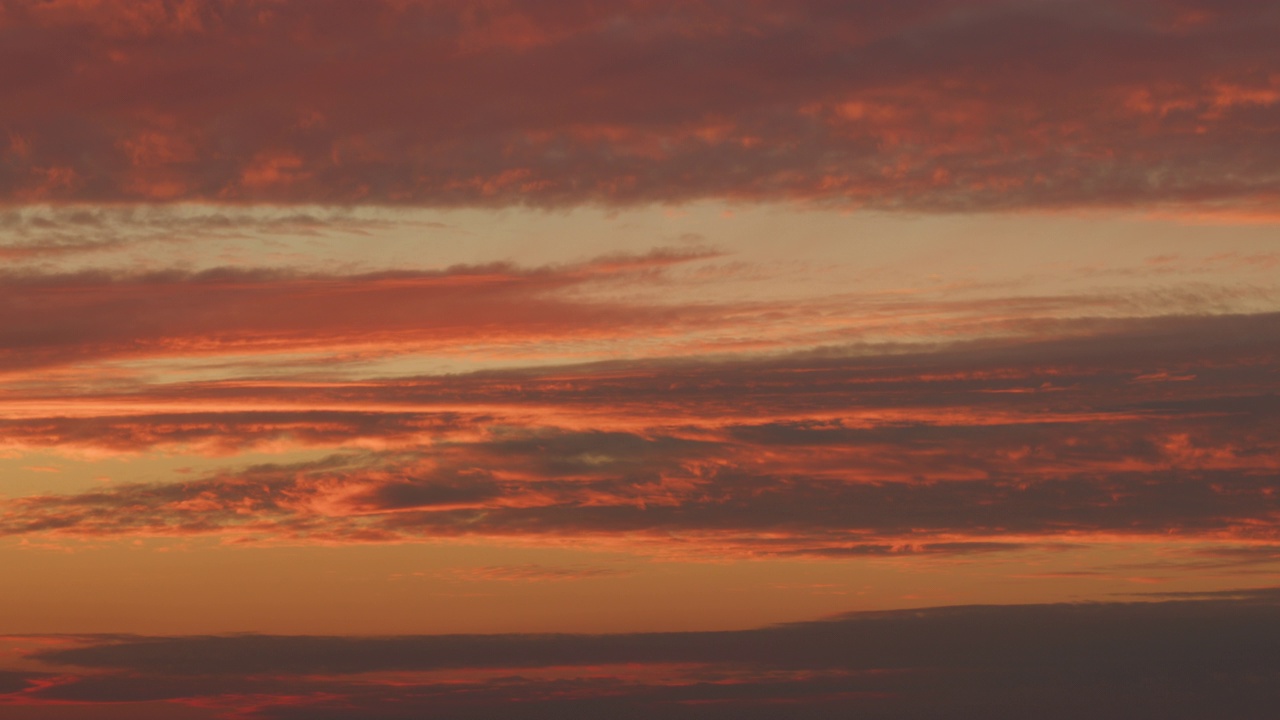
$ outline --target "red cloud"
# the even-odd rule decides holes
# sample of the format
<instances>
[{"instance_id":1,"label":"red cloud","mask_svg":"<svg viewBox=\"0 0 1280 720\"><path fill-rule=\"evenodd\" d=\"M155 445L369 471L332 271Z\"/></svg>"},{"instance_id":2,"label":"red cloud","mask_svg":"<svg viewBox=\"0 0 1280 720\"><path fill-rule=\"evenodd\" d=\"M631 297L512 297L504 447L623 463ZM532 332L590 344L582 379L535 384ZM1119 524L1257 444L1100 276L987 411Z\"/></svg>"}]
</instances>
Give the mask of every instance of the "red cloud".
<instances>
[{"instance_id":1,"label":"red cloud","mask_svg":"<svg viewBox=\"0 0 1280 720\"><path fill-rule=\"evenodd\" d=\"M0 119L9 147L0 163L0 195L15 203L32 200L276 202L550 206L721 198L803 198L873 206L955 210L1200 202L1272 208L1280 191L1275 176L1280 79L1275 39L1280 20L1267 4L1165 0L1150 3L927 0L909 3L785 0L597 3L518 0L476 4L449 0L195 0L180 3L7 0L0 26L0 65L6 96Z\"/></svg>"}]
</instances>

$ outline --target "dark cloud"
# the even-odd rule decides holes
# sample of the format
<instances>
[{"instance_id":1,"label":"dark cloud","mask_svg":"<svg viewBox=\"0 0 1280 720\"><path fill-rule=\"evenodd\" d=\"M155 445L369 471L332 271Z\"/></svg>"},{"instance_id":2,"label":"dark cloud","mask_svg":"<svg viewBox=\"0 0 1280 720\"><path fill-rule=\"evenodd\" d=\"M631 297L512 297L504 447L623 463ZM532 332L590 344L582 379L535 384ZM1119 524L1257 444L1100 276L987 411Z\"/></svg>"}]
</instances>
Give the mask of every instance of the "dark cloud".
<instances>
[{"instance_id":1,"label":"dark cloud","mask_svg":"<svg viewBox=\"0 0 1280 720\"><path fill-rule=\"evenodd\" d=\"M44 673L39 673L8 671L0 670L0 698L5 695L18 692L49 676Z\"/></svg>"},{"instance_id":2,"label":"dark cloud","mask_svg":"<svg viewBox=\"0 0 1280 720\"><path fill-rule=\"evenodd\" d=\"M877 718L987 717L1112 718L1265 718L1280 698L1280 616L1273 591L1263 589L1196 601L1012 606L970 606L853 614L827 620L742 631L592 635L465 635L368 638L244 636L90 639L85 646L37 653L34 657L65 672L60 681L28 694L32 701L72 700L82 702L169 699L240 706L252 717L412 717L415 713L448 711L450 717L598 717L601 711L621 717L802 717L830 717L833 711Z\"/></svg>"},{"instance_id":3,"label":"dark cloud","mask_svg":"<svg viewBox=\"0 0 1280 720\"><path fill-rule=\"evenodd\" d=\"M0 165L0 193L12 203L38 199L93 201L215 200L237 202L551 206L722 198L807 198L894 208L958 210L1199 202L1273 213L1280 84L1274 39L1280 16L1269 3L1149 2L1043 2L928 0L906 3L800 1L560 3L508 0L477 6L450 0L269 2L265 0L123 3L6 1L0 27L2 76L9 100L0 116L5 153Z\"/></svg>"},{"instance_id":4,"label":"dark cloud","mask_svg":"<svg viewBox=\"0 0 1280 720\"><path fill-rule=\"evenodd\" d=\"M15 497L0 504L0 533L53 533L85 536L232 532L256 539L377 541L472 535L527 540L624 535L681 548L701 538L728 552L827 556L988 551L1023 547L1020 537L1102 533L1274 542L1280 483L1280 412L1274 368L1276 315L1094 322L1092 334L1054 340L968 342L916 353L815 354L731 361L653 361L349 383L189 385L97 400L107 404L171 402L382 408L378 411L245 411L9 420L0 426L9 445L142 451L153 448L222 452L281 442L290 447L345 443L350 450L319 463L258 466L177 483L117 485L78 494ZM1162 371L1185 379L1157 382Z\"/></svg>"},{"instance_id":5,"label":"dark cloud","mask_svg":"<svg viewBox=\"0 0 1280 720\"><path fill-rule=\"evenodd\" d=\"M805 475L801 464L794 475L750 473L716 457L703 460L722 467L699 473L670 458L640 474L603 470L575 477L535 474L536 466L487 458L483 446L462 470L433 468L428 460L402 463L376 457L310 466L264 467L192 482L122 486L74 495L31 496L4 502L0 533L14 535L51 532L76 535L239 533L246 536L297 540L392 540L473 535L524 539L632 535L666 543L699 536L741 552L834 555L906 551L970 552L1022 546L998 542L1001 536L1121 533L1143 535L1277 540L1274 527L1280 478L1274 471L1156 469L1144 472L1109 470L936 480L865 481L856 479L860 468L851 465L848 480ZM957 533L983 542L938 542Z\"/></svg>"},{"instance_id":6,"label":"dark cloud","mask_svg":"<svg viewBox=\"0 0 1280 720\"><path fill-rule=\"evenodd\" d=\"M1042 423L1059 413L1088 412L1270 416L1276 408L1277 386L1272 364L1280 351L1280 313L1038 321L1034 330L1014 337L931 344L861 344L821 348L805 352L731 359L651 359L376 380L347 383L317 379L310 387L262 379L249 384L209 382L154 386L137 395L128 388L89 397L111 401L301 403L319 405L376 403L388 407L447 407L479 403L524 408L558 407L569 413L610 408L634 418L693 417L748 424L769 418L877 410L967 409L976 415L1009 411L1033 415ZM1194 380L1173 384L1140 379L1162 372L1194 376Z\"/></svg>"},{"instance_id":7,"label":"dark cloud","mask_svg":"<svg viewBox=\"0 0 1280 720\"><path fill-rule=\"evenodd\" d=\"M353 500L360 506L379 511L463 505L479 506L485 501L501 497L502 491L498 484L484 476L456 477L425 480L413 478L397 479L379 483L369 490L356 496Z\"/></svg>"}]
</instances>

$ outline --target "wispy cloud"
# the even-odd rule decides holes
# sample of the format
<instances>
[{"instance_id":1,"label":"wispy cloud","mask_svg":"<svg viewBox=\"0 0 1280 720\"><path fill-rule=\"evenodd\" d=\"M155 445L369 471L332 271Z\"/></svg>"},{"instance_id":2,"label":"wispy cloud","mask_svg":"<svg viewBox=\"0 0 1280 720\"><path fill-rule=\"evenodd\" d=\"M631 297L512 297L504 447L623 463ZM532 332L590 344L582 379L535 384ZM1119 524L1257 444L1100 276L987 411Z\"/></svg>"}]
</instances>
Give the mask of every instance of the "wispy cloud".
<instances>
[{"instance_id":1,"label":"wispy cloud","mask_svg":"<svg viewBox=\"0 0 1280 720\"><path fill-rule=\"evenodd\" d=\"M576 265L527 269L504 263L454 267L438 271L392 271L354 275L312 274L288 270L223 268L199 272L110 273L89 271L66 274L11 272L0 279L0 366L19 368L99 359L192 356L241 352L275 353L302 350L383 349L526 344L556 339L621 337L642 330L674 333L693 330L698 323L736 312L735 308L665 304L640 304L566 296L569 290L589 288L594 284L632 280L670 265L707 257L707 252L658 250L646 255L608 257Z\"/></svg>"},{"instance_id":2,"label":"wispy cloud","mask_svg":"<svg viewBox=\"0 0 1280 720\"><path fill-rule=\"evenodd\" d=\"M220 373L252 374L254 362L274 361L286 366L321 362L331 377L346 365L408 355L514 361L572 361L606 357L715 356L861 345L877 353L892 345L910 346L1002 337L1011 339L1094 334L1105 322L1128 317L1139 323L1154 315L1197 316L1248 313L1272 307L1276 291L1265 285L1192 284L1047 294L1016 284L997 294L991 288L876 290L777 298L734 295L705 297L707 281L698 274L721 257L714 249L656 249L647 253L608 255L577 263L525 267L507 262L431 269L344 273L275 268L218 268L203 270L41 272L21 269L0 274L0 370L39 381L46 369L156 360L182 364L236 357L243 366Z\"/></svg>"},{"instance_id":3,"label":"wispy cloud","mask_svg":"<svg viewBox=\"0 0 1280 720\"><path fill-rule=\"evenodd\" d=\"M447 230L439 221L420 221L385 212L370 212L355 208L288 207L280 208L242 208L149 204L145 205L97 206L25 205L0 210L0 259L15 262L49 261L75 256L95 256L112 251L141 248L150 244L281 237L315 237L337 236L360 239L394 228Z\"/></svg>"}]
</instances>

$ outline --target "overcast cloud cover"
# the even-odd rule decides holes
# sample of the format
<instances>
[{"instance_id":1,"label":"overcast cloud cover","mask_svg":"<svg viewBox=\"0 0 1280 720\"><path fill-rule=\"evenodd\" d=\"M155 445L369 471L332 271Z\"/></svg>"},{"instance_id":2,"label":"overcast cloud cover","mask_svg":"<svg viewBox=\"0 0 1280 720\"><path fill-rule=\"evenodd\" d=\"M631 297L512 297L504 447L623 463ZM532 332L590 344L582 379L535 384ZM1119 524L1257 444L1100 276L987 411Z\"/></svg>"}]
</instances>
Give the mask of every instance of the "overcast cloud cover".
<instances>
[{"instance_id":1,"label":"overcast cloud cover","mask_svg":"<svg viewBox=\"0 0 1280 720\"><path fill-rule=\"evenodd\" d=\"M1271 718L1280 699L1280 241L1280 4L1269 0L555 0L0 0L0 568L0 717L261 720L365 718Z\"/></svg>"}]
</instances>

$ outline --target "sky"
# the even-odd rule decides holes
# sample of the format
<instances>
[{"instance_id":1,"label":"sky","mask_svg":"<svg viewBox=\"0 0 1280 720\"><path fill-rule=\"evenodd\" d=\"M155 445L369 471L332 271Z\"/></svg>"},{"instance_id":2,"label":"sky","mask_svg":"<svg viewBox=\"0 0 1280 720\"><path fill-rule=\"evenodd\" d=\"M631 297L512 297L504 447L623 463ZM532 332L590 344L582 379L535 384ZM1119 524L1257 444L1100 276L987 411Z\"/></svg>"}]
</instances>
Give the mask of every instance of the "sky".
<instances>
[{"instance_id":1,"label":"sky","mask_svg":"<svg viewBox=\"0 0 1280 720\"><path fill-rule=\"evenodd\" d=\"M1280 47L1280 4L1266 0L556 0L0 0L0 715L17 720L447 718L1269 718L1280 697Z\"/></svg>"}]
</instances>

